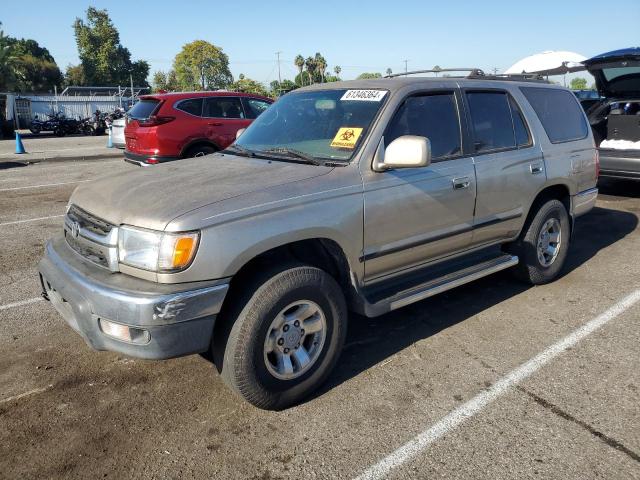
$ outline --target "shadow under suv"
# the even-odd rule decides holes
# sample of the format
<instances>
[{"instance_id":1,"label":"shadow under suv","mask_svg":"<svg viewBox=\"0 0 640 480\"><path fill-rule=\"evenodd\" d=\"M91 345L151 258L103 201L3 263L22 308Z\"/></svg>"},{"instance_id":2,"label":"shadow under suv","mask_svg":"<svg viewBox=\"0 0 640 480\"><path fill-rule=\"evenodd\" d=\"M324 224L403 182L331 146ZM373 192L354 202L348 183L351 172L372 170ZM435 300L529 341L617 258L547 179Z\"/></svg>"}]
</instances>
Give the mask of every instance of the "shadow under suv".
<instances>
[{"instance_id":1,"label":"shadow under suv","mask_svg":"<svg viewBox=\"0 0 640 480\"><path fill-rule=\"evenodd\" d=\"M269 98L238 92L194 92L168 93L142 96L140 101L127 113L125 161L143 166L190 157L206 155L224 149L234 141L238 130L246 127L274 102Z\"/></svg>"}]
</instances>

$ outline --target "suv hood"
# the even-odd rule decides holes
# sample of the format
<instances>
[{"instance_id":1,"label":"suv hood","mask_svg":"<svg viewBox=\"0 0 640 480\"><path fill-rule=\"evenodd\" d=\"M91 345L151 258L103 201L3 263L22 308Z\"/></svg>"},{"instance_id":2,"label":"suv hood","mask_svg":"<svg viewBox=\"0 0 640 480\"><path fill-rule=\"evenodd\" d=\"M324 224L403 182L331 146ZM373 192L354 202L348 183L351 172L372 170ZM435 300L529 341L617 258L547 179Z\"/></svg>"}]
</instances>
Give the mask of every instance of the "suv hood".
<instances>
[{"instance_id":1,"label":"suv hood","mask_svg":"<svg viewBox=\"0 0 640 480\"><path fill-rule=\"evenodd\" d=\"M596 86L599 93L603 96L609 98L623 98L640 97L640 48L627 48L604 53L591 58L583 62L588 71L595 77ZM618 76L607 75L607 70L613 68L629 68L629 73L618 74Z\"/></svg>"},{"instance_id":2,"label":"suv hood","mask_svg":"<svg viewBox=\"0 0 640 480\"><path fill-rule=\"evenodd\" d=\"M334 168L295 163L248 158L225 154L215 154L208 156L182 160L150 167L140 168L101 178L78 186L69 201L86 211L115 225L126 224L162 231L171 220L192 210L232 198L329 173Z\"/></svg>"}]
</instances>

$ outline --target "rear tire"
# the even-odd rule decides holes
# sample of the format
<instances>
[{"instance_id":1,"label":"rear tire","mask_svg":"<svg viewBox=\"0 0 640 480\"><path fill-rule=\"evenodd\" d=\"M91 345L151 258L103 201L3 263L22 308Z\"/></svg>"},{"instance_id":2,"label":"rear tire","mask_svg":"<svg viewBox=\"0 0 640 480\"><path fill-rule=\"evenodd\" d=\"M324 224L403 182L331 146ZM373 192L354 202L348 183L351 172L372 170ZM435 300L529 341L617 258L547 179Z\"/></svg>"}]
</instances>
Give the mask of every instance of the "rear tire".
<instances>
[{"instance_id":1,"label":"rear tire","mask_svg":"<svg viewBox=\"0 0 640 480\"><path fill-rule=\"evenodd\" d=\"M570 223L568 214L564 204L557 199L553 199L543 204L528 224L526 224L520 237L515 243L509 246L508 251L518 256L520 261L514 269L514 273L519 280L536 285L543 284L553 281L561 272L568 252L570 235Z\"/></svg>"},{"instance_id":2,"label":"rear tire","mask_svg":"<svg viewBox=\"0 0 640 480\"><path fill-rule=\"evenodd\" d=\"M258 276L252 285L242 286L246 294L237 299L239 304L228 312L228 317L221 319L232 324L224 349L224 357L220 366L223 379L228 386L250 403L261 409L280 410L298 402L307 396L322 384L337 362L346 337L347 319L346 303L340 287L330 275L316 267L302 266L286 266Z\"/></svg>"},{"instance_id":3,"label":"rear tire","mask_svg":"<svg viewBox=\"0 0 640 480\"><path fill-rule=\"evenodd\" d=\"M207 145L201 145L192 147L188 150L187 156L188 158L208 155L217 151L214 147Z\"/></svg>"}]
</instances>

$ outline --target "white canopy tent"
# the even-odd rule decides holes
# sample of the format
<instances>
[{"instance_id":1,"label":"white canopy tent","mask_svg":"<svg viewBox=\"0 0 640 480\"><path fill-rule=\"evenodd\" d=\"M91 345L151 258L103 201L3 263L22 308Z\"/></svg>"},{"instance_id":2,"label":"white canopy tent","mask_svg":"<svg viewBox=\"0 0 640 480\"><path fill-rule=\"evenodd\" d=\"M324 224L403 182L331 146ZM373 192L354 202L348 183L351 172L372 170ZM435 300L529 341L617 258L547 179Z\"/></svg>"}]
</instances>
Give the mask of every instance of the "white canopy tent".
<instances>
[{"instance_id":1,"label":"white canopy tent","mask_svg":"<svg viewBox=\"0 0 640 480\"><path fill-rule=\"evenodd\" d=\"M559 75L585 70L584 64L580 63L584 61L588 58L574 52L566 51L547 51L526 57L517 62L504 72L506 74L538 74L546 76Z\"/></svg>"}]
</instances>

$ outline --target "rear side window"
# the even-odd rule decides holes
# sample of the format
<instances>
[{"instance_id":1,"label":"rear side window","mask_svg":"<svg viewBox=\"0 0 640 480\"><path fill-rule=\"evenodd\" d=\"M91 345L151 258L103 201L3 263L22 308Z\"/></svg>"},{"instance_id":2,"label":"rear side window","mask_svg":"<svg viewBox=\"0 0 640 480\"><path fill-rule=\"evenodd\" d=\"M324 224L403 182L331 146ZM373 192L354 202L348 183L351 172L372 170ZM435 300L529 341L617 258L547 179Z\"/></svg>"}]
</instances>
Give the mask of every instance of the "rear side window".
<instances>
[{"instance_id":1,"label":"rear side window","mask_svg":"<svg viewBox=\"0 0 640 480\"><path fill-rule=\"evenodd\" d=\"M467 92L467 97L472 123L475 149L476 153L515 148L516 145L510 105L506 92Z\"/></svg>"},{"instance_id":2,"label":"rear side window","mask_svg":"<svg viewBox=\"0 0 640 480\"><path fill-rule=\"evenodd\" d=\"M142 120L147 119L151 116L160 102L159 100L153 99L143 99L138 102L129 110L127 114L130 118L138 120Z\"/></svg>"},{"instance_id":3,"label":"rear side window","mask_svg":"<svg viewBox=\"0 0 640 480\"><path fill-rule=\"evenodd\" d=\"M193 99L189 99L181 101L174 107L179 110L180 110L195 116L201 116L202 112L203 98L195 98Z\"/></svg>"},{"instance_id":4,"label":"rear side window","mask_svg":"<svg viewBox=\"0 0 640 480\"><path fill-rule=\"evenodd\" d=\"M256 118L270 106L270 103L263 100L251 98L244 98L245 108L247 114L247 118L254 119Z\"/></svg>"},{"instance_id":5,"label":"rear side window","mask_svg":"<svg viewBox=\"0 0 640 480\"><path fill-rule=\"evenodd\" d=\"M205 99L203 117L222 118L232 118L236 119L245 118L240 99L236 97L211 97Z\"/></svg>"},{"instance_id":6,"label":"rear side window","mask_svg":"<svg viewBox=\"0 0 640 480\"><path fill-rule=\"evenodd\" d=\"M509 96L509 103L511 108L514 130L516 139L516 143L519 148L532 145L530 133L523 115L519 107L513 98Z\"/></svg>"},{"instance_id":7,"label":"rear side window","mask_svg":"<svg viewBox=\"0 0 640 480\"><path fill-rule=\"evenodd\" d=\"M428 137L431 143L432 156L434 160L455 156L461 153L461 143L459 119L456 102L453 93L410 97L406 99L394 117L385 135L385 142L387 146L395 139L403 135L414 135Z\"/></svg>"},{"instance_id":8,"label":"rear side window","mask_svg":"<svg viewBox=\"0 0 640 480\"><path fill-rule=\"evenodd\" d=\"M521 87L521 90L535 111L543 126L547 135L552 143L561 143L585 138L588 134L588 129L584 115L581 108L574 95L569 91L557 89L533 87Z\"/></svg>"}]
</instances>

